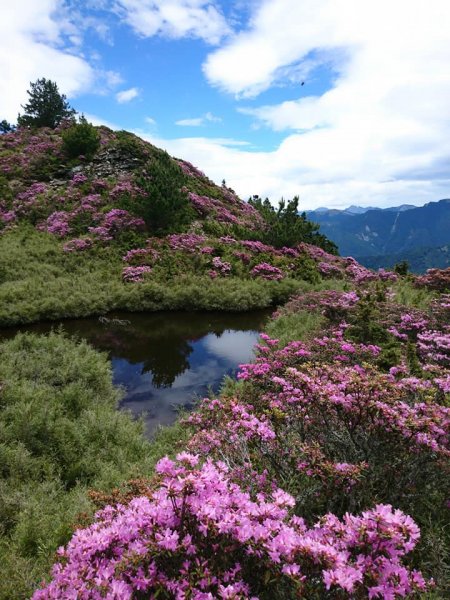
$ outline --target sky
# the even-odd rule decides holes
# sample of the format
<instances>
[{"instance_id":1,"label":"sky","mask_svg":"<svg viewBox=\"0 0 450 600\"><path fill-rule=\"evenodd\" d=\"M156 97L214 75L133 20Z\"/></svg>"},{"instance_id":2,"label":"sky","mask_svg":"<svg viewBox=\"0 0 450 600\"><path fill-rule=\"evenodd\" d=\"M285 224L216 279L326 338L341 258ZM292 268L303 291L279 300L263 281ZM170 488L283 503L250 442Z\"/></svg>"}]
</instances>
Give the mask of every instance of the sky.
<instances>
[{"instance_id":1,"label":"sky","mask_svg":"<svg viewBox=\"0 0 450 600\"><path fill-rule=\"evenodd\" d=\"M415 205L450 197L450 0L16 0L0 2L0 118L15 122L30 82L42 77L54 80L74 108L96 124L132 131L177 157L190 161L218 183L225 180L244 200L255 193L277 204L279 199L300 196L300 209L326 207Z\"/></svg>"}]
</instances>

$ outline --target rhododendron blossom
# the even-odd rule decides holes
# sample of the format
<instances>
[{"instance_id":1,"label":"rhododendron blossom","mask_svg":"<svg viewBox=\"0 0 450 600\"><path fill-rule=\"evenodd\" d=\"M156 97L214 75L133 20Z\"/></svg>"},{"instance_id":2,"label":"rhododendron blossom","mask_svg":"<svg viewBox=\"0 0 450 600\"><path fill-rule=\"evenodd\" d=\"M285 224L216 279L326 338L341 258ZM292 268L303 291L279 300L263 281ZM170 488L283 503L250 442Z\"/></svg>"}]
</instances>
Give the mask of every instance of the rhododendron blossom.
<instances>
[{"instance_id":1,"label":"rhododendron blossom","mask_svg":"<svg viewBox=\"0 0 450 600\"><path fill-rule=\"evenodd\" d=\"M328 514L311 528L302 519L290 516L289 510L294 504L294 498L277 488L268 496L260 494L254 499L233 482L225 465L208 460L200 468L196 467L199 457L182 452L175 463L166 457L155 467L160 477L158 487L148 490L148 495L135 498L127 505L109 506L97 513L95 522L86 529L77 531L66 548L58 551L62 562L54 565L52 582L33 594L33 600L60 599L66 597L133 598L137 593L155 597L161 592L176 597L257 599L264 572L277 581L272 595L280 584L304 591L302 595L332 588L354 593L365 590L369 597L378 594L384 599L427 589L421 573L407 569L401 560L415 547L420 531L412 519L388 505L380 505L357 516L346 514L342 520Z\"/></svg>"}]
</instances>

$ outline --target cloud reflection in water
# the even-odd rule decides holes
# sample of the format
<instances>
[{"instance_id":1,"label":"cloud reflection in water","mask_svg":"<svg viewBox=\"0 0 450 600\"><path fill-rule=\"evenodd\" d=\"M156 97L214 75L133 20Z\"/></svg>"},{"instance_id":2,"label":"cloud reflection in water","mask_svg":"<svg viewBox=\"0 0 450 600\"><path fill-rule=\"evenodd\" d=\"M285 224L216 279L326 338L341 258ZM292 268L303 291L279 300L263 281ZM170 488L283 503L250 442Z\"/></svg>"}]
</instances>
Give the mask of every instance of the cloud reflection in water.
<instances>
[{"instance_id":1,"label":"cloud reflection in water","mask_svg":"<svg viewBox=\"0 0 450 600\"><path fill-rule=\"evenodd\" d=\"M244 331L228 329L221 334L209 333L189 343L191 350L187 360L188 366L175 377L170 385L161 386L158 382L164 374L158 373L158 381L154 382L154 377L151 371L145 372L144 363L133 364L122 358L112 360L115 382L125 388L126 394L120 405L121 409L130 410L135 416L144 418L147 432L151 433L159 424L164 425L170 424L175 420L178 407L191 408L195 398L205 396L210 388L217 392L224 375L234 375L239 364L251 360L253 356L253 348L258 338L258 332L254 330Z\"/></svg>"}]
</instances>

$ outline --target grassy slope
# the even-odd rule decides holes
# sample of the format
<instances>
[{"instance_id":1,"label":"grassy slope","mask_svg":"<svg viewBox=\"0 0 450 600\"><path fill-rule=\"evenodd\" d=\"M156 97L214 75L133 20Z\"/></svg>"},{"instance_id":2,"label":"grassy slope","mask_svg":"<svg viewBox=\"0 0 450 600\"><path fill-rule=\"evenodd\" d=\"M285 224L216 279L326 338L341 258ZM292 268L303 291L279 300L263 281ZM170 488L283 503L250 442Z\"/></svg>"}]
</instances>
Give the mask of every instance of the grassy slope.
<instances>
[{"instance_id":1,"label":"grassy slope","mask_svg":"<svg viewBox=\"0 0 450 600\"><path fill-rule=\"evenodd\" d=\"M121 275L123 264L120 250L112 246L91 251L87 253L63 253L60 240L48 234L37 232L30 227L21 227L0 236L0 325L10 325L40 320L103 314L114 309L122 309L130 311L176 309L213 310L220 309L234 311L262 308L285 301L296 290L308 289L312 286L305 281L290 279L281 281L245 280L236 277L212 279L206 275L191 275L148 281L137 285L123 283Z\"/></svg>"}]
</instances>

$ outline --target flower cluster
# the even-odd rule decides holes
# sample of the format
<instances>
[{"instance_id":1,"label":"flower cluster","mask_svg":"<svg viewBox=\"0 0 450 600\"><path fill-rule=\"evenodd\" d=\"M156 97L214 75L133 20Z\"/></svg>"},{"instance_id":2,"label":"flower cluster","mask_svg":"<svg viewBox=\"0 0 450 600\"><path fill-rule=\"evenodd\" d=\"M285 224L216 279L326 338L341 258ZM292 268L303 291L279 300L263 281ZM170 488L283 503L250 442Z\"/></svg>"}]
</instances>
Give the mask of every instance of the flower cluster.
<instances>
[{"instance_id":1,"label":"flower cluster","mask_svg":"<svg viewBox=\"0 0 450 600\"><path fill-rule=\"evenodd\" d=\"M275 281L283 279L284 275L281 269L270 264L265 262L263 262L254 266L250 273L254 277L260 277L267 280L275 280Z\"/></svg>"},{"instance_id":2,"label":"flower cluster","mask_svg":"<svg viewBox=\"0 0 450 600\"><path fill-rule=\"evenodd\" d=\"M444 269L431 269L427 270L426 274L422 276L416 277L415 283L419 287L425 287L431 290L436 290L441 292L445 292L450 290L450 267Z\"/></svg>"},{"instance_id":3,"label":"flower cluster","mask_svg":"<svg viewBox=\"0 0 450 600\"><path fill-rule=\"evenodd\" d=\"M334 324L347 321L352 313L354 308L360 300L360 296L355 291L347 292L343 292L335 290L326 290L328 291L312 292L293 297L274 315L278 316L287 315L301 311L312 312L318 311Z\"/></svg>"},{"instance_id":4,"label":"flower cluster","mask_svg":"<svg viewBox=\"0 0 450 600\"><path fill-rule=\"evenodd\" d=\"M215 270L219 272L221 275L225 276L230 274L231 272L231 268L232 268L230 263L222 261L220 257L214 257L212 261L212 264Z\"/></svg>"},{"instance_id":5,"label":"flower cluster","mask_svg":"<svg viewBox=\"0 0 450 600\"><path fill-rule=\"evenodd\" d=\"M84 173L80 172L76 172L73 176L69 183L69 186L72 187L80 186L86 182L88 178L87 177Z\"/></svg>"},{"instance_id":6,"label":"flower cluster","mask_svg":"<svg viewBox=\"0 0 450 600\"><path fill-rule=\"evenodd\" d=\"M47 169L51 170L54 164L61 159L61 155L62 141L58 131L45 128L40 128L38 131L25 128L20 128L17 130L1 136L0 141L1 160L0 165L0 173L6 176L8 179L19 178L24 174L36 178L42 173L47 174Z\"/></svg>"},{"instance_id":7,"label":"flower cluster","mask_svg":"<svg viewBox=\"0 0 450 600\"><path fill-rule=\"evenodd\" d=\"M183 160L178 160L178 163L183 172L184 173L189 176L192 177L200 179L206 179L206 175L201 171L197 168L193 166L190 162Z\"/></svg>"},{"instance_id":8,"label":"flower cluster","mask_svg":"<svg viewBox=\"0 0 450 600\"><path fill-rule=\"evenodd\" d=\"M132 216L128 211L121 209L112 209L105 214L100 222L100 228L102 228L106 231L107 237L114 238L125 230L144 230L145 226L143 219ZM90 228L89 231L95 234L95 229Z\"/></svg>"},{"instance_id":9,"label":"flower cluster","mask_svg":"<svg viewBox=\"0 0 450 600\"><path fill-rule=\"evenodd\" d=\"M201 245L206 241L206 237L202 235L194 234L174 234L168 236L167 239L168 244L171 250L178 251L183 251L193 253L200 249Z\"/></svg>"},{"instance_id":10,"label":"flower cluster","mask_svg":"<svg viewBox=\"0 0 450 600\"><path fill-rule=\"evenodd\" d=\"M345 258L332 255L317 247L309 244L301 243L297 248L306 253L317 264L317 268L323 276L328 277L349 279L359 285L368 283L377 280L393 282L397 280L397 276L395 273L381 269L376 273L360 265L354 258L350 257Z\"/></svg>"},{"instance_id":11,"label":"flower cluster","mask_svg":"<svg viewBox=\"0 0 450 600\"><path fill-rule=\"evenodd\" d=\"M260 494L254 499L231 480L226 465L209 460L197 469L199 456L181 452L177 462L164 458L155 467L160 476L159 485L146 496L136 497L126 506L108 507L98 513L94 524L84 530L78 530L67 547L60 550L61 563L54 566L52 583L34 593L33 600L59 599L65 597L111 597L131 600L137 594L149 597L165 596L203 600L215 598L232 599L268 598L281 589L296 591L304 597L332 589L351 594L365 592L370 597L394 598L426 589L426 584L420 572L409 570L402 562L405 555L413 550L419 538L419 529L412 519L388 505L380 505L357 516L346 514L342 520L330 514L310 528L303 519L288 514L295 500L281 489L274 489L270 497Z\"/></svg>"},{"instance_id":12,"label":"flower cluster","mask_svg":"<svg viewBox=\"0 0 450 600\"><path fill-rule=\"evenodd\" d=\"M263 221L259 212L250 205L241 201L227 189L222 190L222 197L219 199L197 194L193 192L188 192L188 197L193 207L200 216L210 219L214 219L220 222L243 226L253 230L261 229L263 225Z\"/></svg>"},{"instance_id":13,"label":"flower cluster","mask_svg":"<svg viewBox=\"0 0 450 600\"><path fill-rule=\"evenodd\" d=\"M157 261L160 256L159 252L152 248L140 248L130 250L123 256L122 260L127 263L135 264L139 265L143 262L150 262L153 264Z\"/></svg>"},{"instance_id":14,"label":"flower cluster","mask_svg":"<svg viewBox=\"0 0 450 600\"><path fill-rule=\"evenodd\" d=\"M67 236L70 231L70 227L69 225L71 214L65 211L56 211L50 215L47 219L46 224L46 230L50 233L59 237L63 237Z\"/></svg>"},{"instance_id":15,"label":"flower cluster","mask_svg":"<svg viewBox=\"0 0 450 600\"><path fill-rule=\"evenodd\" d=\"M70 252L83 251L91 248L93 243L91 238L80 238L74 239L69 241L64 244L63 248L64 252Z\"/></svg>"},{"instance_id":16,"label":"flower cluster","mask_svg":"<svg viewBox=\"0 0 450 600\"><path fill-rule=\"evenodd\" d=\"M122 272L122 276L124 281L128 283L135 283L142 282L144 275L152 272L152 268L148 266L138 266L136 267L130 266L124 268Z\"/></svg>"}]
</instances>

